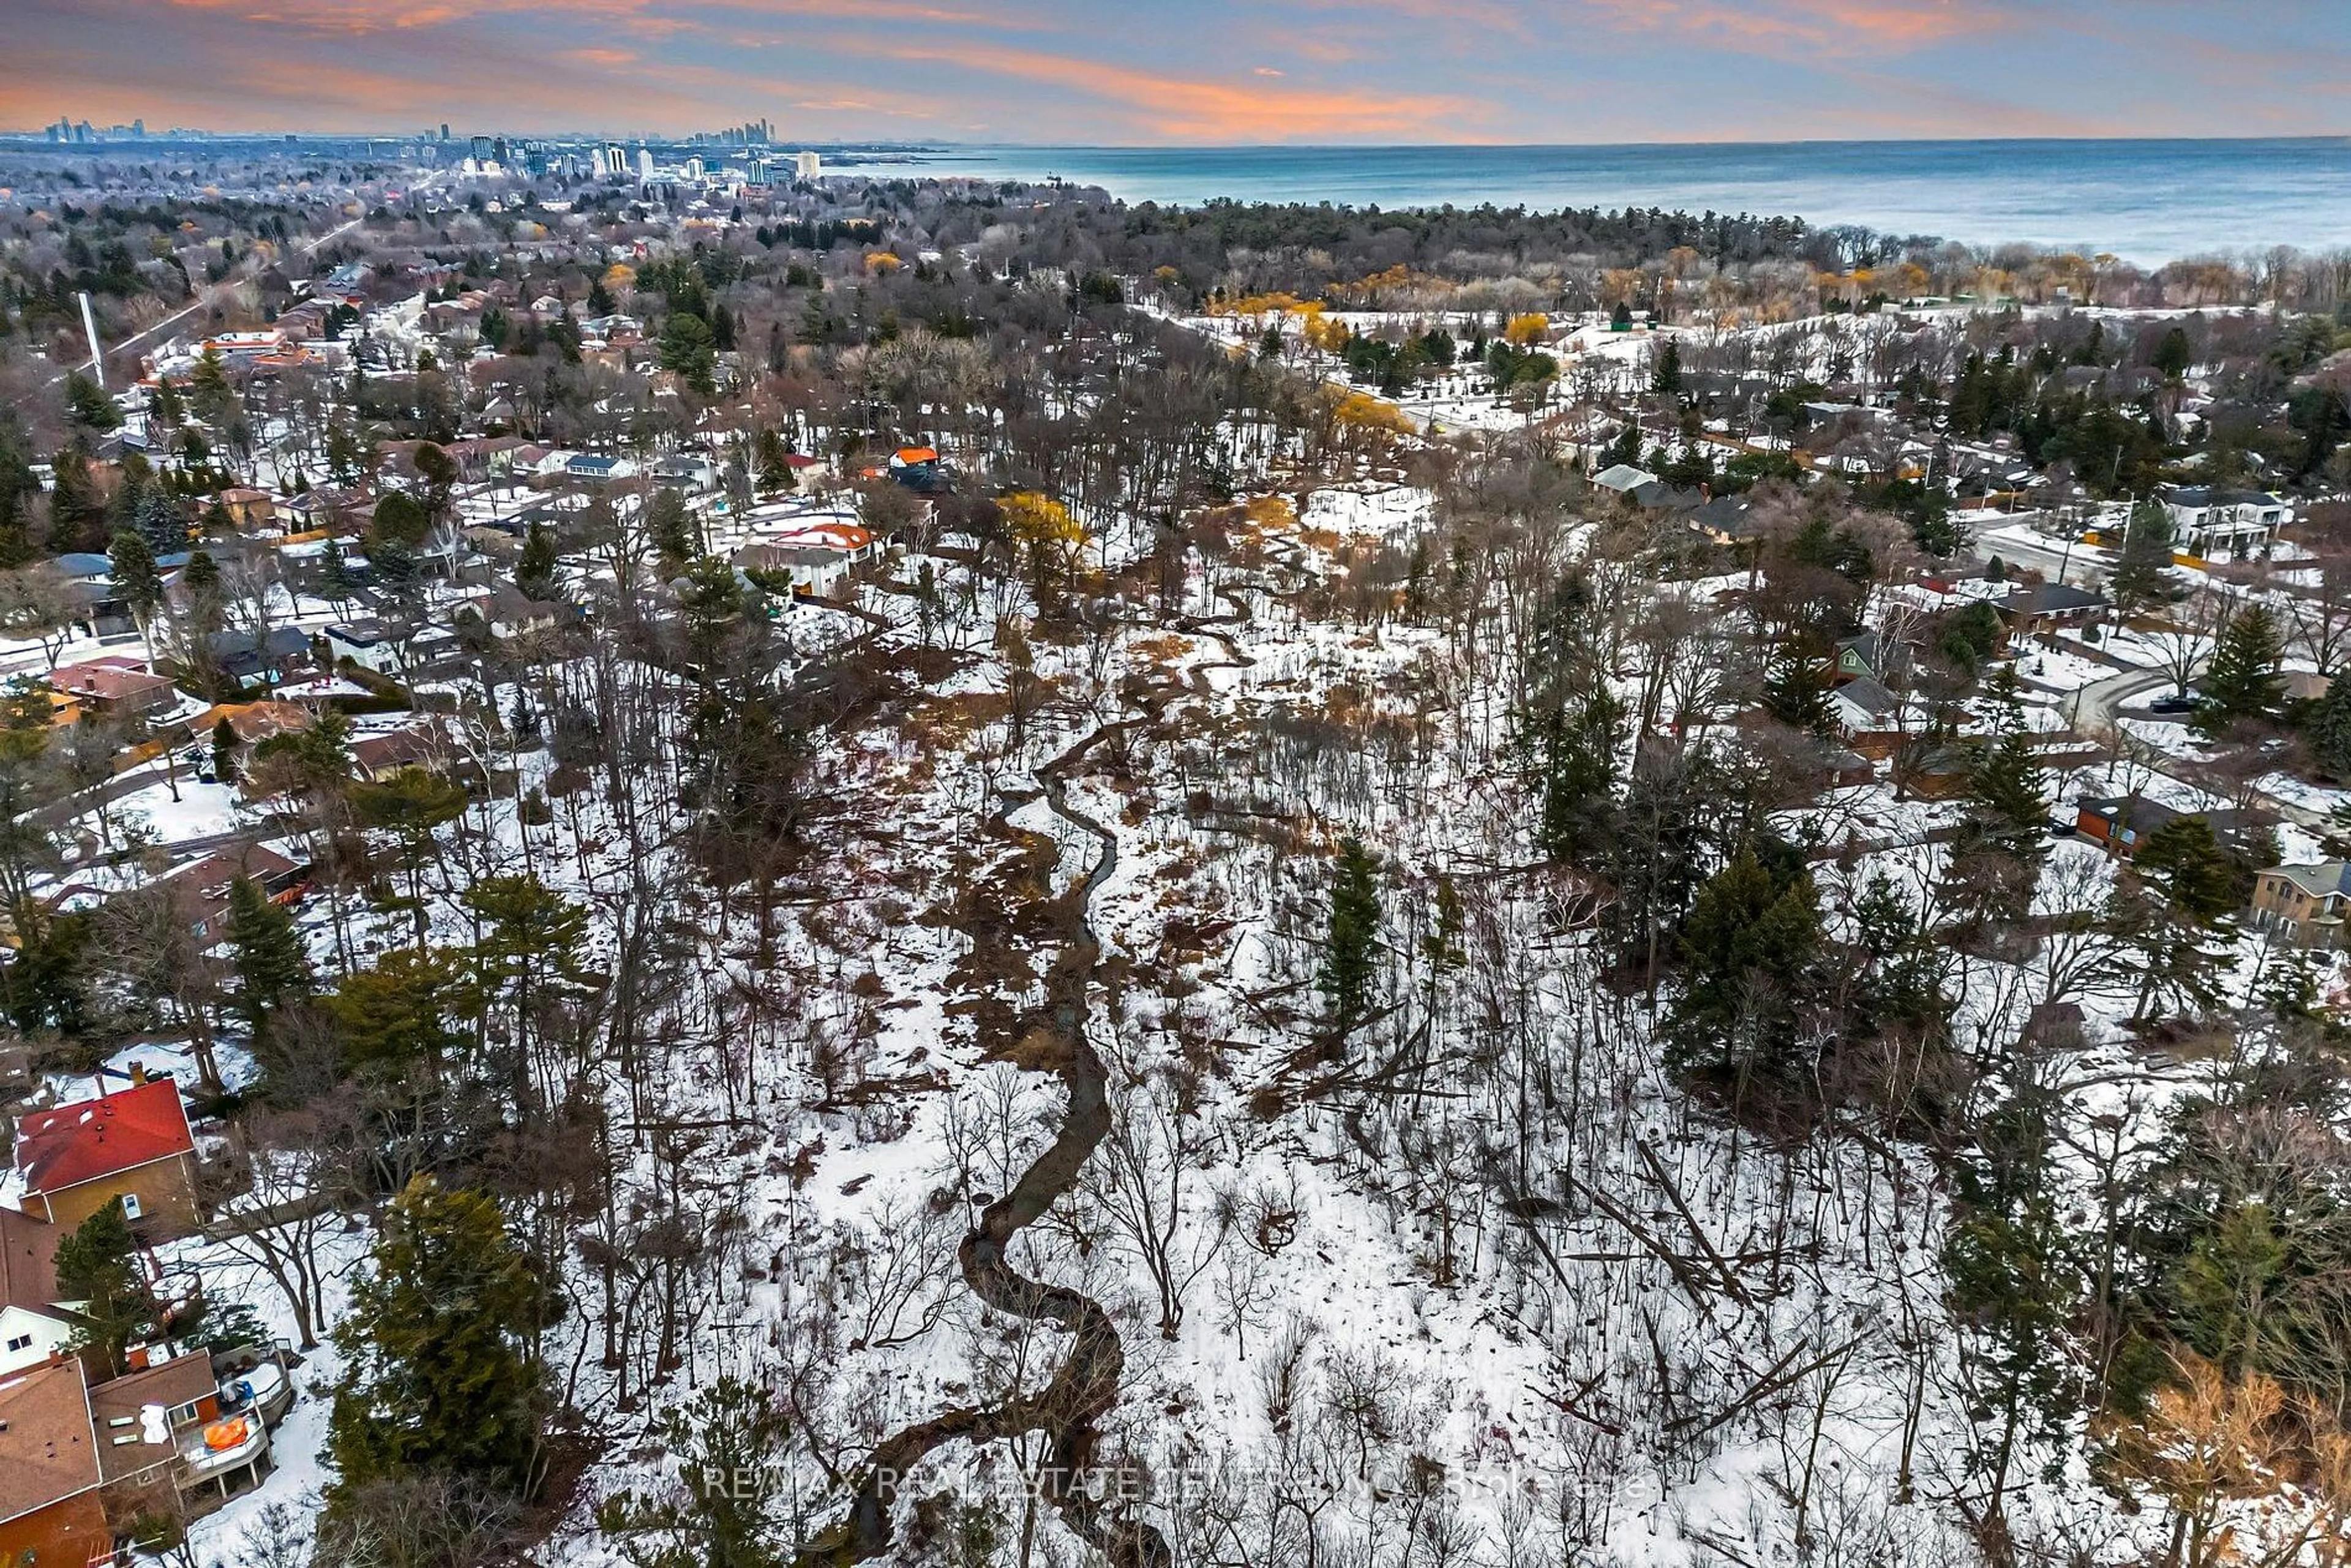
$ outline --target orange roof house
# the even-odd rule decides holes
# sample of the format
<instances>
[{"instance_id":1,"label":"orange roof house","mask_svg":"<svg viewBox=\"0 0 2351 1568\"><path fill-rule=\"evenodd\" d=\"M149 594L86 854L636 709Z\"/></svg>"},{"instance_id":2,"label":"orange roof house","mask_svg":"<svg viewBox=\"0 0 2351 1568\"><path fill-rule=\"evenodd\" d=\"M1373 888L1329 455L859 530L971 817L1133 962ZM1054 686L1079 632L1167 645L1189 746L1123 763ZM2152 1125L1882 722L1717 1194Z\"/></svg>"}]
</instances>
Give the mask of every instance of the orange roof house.
<instances>
[{"instance_id":1,"label":"orange roof house","mask_svg":"<svg viewBox=\"0 0 2351 1568\"><path fill-rule=\"evenodd\" d=\"M199 1222L193 1138L176 1084L170 1078L159 1078L113 1093L28 1114L18 1124L16 1165L25 1185L24 1207L28 1215L70 1229L110 1203L119 1204L143 1239L161 1239L192 1233Z\"/></svg>"},{"instance_id":2,"label":"orange roof house","mask_svg":"<svg viewBox=\"0 0 2351 1568\"><path fill-rule=\"evenodd\" d=\"M239 742L252 746L279 734L307 729L317 720L316 713L298 703L266 699L249 703L215 705L189 722L190 737L203 742L211 739L219 722L225 718Z\"/></svg>"}]
</instances>

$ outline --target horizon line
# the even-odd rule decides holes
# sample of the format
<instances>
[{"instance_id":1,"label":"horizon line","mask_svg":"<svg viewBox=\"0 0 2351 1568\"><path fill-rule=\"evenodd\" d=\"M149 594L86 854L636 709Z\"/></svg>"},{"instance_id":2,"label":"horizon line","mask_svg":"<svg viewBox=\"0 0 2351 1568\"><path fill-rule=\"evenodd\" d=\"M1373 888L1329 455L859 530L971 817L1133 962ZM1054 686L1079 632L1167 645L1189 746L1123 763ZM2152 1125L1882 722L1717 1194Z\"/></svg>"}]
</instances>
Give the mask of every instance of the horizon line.
<instances>
[{"instance_id":1,"label":"horizon line","mask_svg":"<svg viewBox=\"0 0 2351 1568\"><path fill-rule=\"evenodd\" d=\"M798 145L910 150L1018 150L1166 153L1337 151L1569 151L1667 148L1850 146L2214 145L2351 142L2351 131L2237 136L2109 135L1721 138L1567 141L1517 141L1464 139L1412 141L1171 141L1144 142L1000 140L809 138ZM120 146L171 140L174 131L219 140L258 139L414 141L438 145L440 138L421 131L172 128L102 142L46 142L52 123L31 129L0 127L0 141L22 141L59 147ZM561 130L452 130L450 141L476 135L501 135L541 140L602 139L678 141L721 133L706 131L612 131L574 127ZM716 145L784 147L794 143L771 140L764 143L721 142Z\"/></svg>"}]
</instances>

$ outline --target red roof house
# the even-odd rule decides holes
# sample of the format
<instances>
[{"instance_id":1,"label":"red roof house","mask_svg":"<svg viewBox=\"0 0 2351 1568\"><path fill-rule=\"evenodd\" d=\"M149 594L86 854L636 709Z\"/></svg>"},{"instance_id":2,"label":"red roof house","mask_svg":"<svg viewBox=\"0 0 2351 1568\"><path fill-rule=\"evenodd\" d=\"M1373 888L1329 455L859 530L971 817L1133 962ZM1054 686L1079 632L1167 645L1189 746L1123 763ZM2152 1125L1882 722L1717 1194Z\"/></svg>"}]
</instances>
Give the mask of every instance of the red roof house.
<instances>
[{"instance_id":1,"label":"red roof house","mask_svg":"<svg viewBox=\"0 0 2351 1568\"><path fill-rule=\"evenodd\" d=\"M199 1223L193 1139L177 1086L166 1076L101 1097L30 1113L18 1124L16 1166L25 1181L25 1211L62 1228L72 1228L107 1204L119 1204L144 1239L159 1240L193 1232Z\"/></svg>"}]
</instances>

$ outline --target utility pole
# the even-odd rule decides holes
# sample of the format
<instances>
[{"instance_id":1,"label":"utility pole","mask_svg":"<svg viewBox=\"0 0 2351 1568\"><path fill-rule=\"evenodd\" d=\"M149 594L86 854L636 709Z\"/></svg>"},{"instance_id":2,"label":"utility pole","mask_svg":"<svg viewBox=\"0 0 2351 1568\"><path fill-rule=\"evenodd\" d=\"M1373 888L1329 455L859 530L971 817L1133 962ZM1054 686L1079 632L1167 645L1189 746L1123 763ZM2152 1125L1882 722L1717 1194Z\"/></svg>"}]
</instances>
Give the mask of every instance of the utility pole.
<instances>
[{"instance_id":1,"label":"utility pole","mask_svg":"<svg viewBox=\"0 0 2351 1568\"><path fill-rule=\"evenodd\" d=\"M103 352L95 324L93 308L89 292L84 291L78 295L80 310L86 335L90 350L90 368L98 386L104 390Z\"/></svg>"}]
</instances>

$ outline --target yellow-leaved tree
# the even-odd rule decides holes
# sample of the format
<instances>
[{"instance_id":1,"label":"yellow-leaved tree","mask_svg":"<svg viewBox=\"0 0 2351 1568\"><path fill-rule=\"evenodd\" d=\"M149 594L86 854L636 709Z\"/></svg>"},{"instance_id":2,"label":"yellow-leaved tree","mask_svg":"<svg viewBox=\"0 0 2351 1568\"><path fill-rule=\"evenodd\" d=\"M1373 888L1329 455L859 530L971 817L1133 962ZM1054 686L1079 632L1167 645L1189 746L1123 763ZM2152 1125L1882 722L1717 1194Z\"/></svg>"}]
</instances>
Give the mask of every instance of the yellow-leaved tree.
<instances>
[{"instance_id":1,"label":"yellow-leaved tree","mask_svg":"<svg viewBox=\"0 0 2351 1568\"><path fill-rule=\"evenodd\" d=\"M2320 1562L2336 1565L2346 1561L2344 1533L2351 1520L2351 1441L2323 1401L2291 1401L2278 1381L2255 1370L2231 1380L2220 1366L2183 1349L2173 1355L2179 1382L2153 1395L2144 1417L2110 1431L2119 1471L2162 1498L2172 1514L2168 1560L2183 1568L2223 1568L2241 1562L2288 1564L2314 1546Z\"/></svg>"},{"instance_id":2,"label":"yellow-leaved tree","mask_svg":"<svg viewBox=\"0 0 2351 1568\"><path fill-rule=\"evenodd\" d=\"M1341 394L1332 412L1333 422L1343 429L1397 435L1412 434L1415 428L1409 420L1395 404L1358 391L1347 391Z\"/></svg>"},{"instance_id":3,"label":"yellow-leaved tree","mask_svg":"<svg viewBox=\"0 0 2351 1568\"><path fill-rule=\"evenodd\" d=\"M1518 347L1529 347L1543 341L1551 329L1550 318L1542 313L1528 313L1512 317L1507 324L1504 335L1507 341Z\"/></svg>"},{"instance_id":4,"label":"yellow-leaved tree","mask_svg":"<svg viewBox=\"0 0 2351 1568\"><path fill-rule=\"evenodd\" d=\"M1081 566L1089 538L1082 525L1063 503L1037 491L1012 492L998 498L998 505L1008 534L1032 566L1033 579L1040 599L1054 588L1072 582Z\"/></svg>"},{"instance_id":5,"label":"yellow-leaved tree","mask_svg":"<svg viewBox=\"0 0 2351 1568\"><path fill-rule=\"evenodd\" d=\"M1301 333L1311 346L1324 352L1337 353L1343 351L1353 334L1345 322L1328 318L1318 311L1307 318Z\"/></svg>"}]
</instances>

